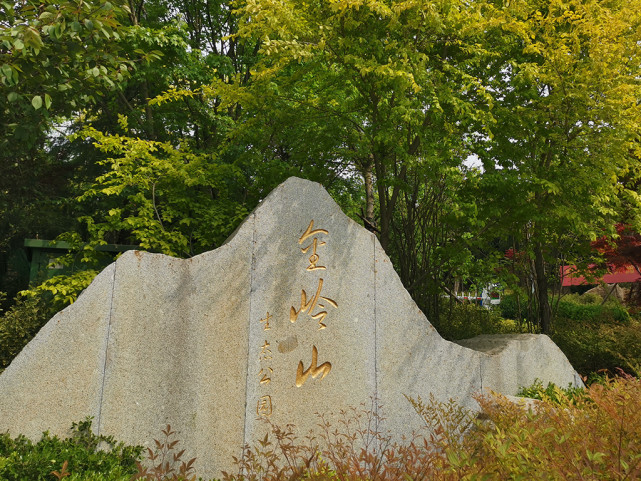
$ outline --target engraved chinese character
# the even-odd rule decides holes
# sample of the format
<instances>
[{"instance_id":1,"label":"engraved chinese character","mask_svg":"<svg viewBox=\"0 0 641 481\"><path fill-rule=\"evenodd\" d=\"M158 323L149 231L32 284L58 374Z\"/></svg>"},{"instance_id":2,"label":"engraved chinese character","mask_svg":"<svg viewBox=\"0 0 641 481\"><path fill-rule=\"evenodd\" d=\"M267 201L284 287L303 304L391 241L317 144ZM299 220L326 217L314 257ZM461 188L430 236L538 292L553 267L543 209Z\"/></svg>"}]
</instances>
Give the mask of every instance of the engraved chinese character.
<instances>
[{"instance_id":1,"label":"engraved chinese character","mask_svg":"<svg viewBox=\"0 0 641 481\"><path fill-rule=\"evenodd\" d=\"M273 373L273 369L269 367L265 368L262 368L259 373L259 375L261 378L259 382L261 383L259 384L266 384L270 382L271 382L271 374Z\"/></svg>"},{"instance_id":2,"label":"engraved chinese character","mask_svg":"<svg viewBox=\"0 0 641 481\"><path fill-rule=\"evenodd\" d=\"M269 324L269 322L272 318L273 316L268 313L270 312L267 312L266 317L262 319L260 319L260 323L265 323L264 330L270 330L271 328Z\"/></svg>"},{"instance_id":3,"label":"engraved chinese character","mask_svg":"<svg viewBox=\"0 0 641 481\"><path fill-rule=\"evenodd\" d=\"M317 247L326 245L326 242L318 242L318 238L314 237L311 244L301 249L302 253L307 253L312 248L312 253L309 259L309 266L305 269L309 271L318 270L325 270L326 266L318 266L319 257L317 253ZM328 231L324 229L313 229L314 220L311 220L309 225L304 233L299 239L298 243L301 244L308 238L317 234L328 234Z\"/></svg>"},{"instance_id":4,"label":"engraved chinese character","mask_svg":"<svg viewBox=\"0 0 641 481\"><path fill-rule=\"evenodd\" d=\"M256 411L258 416L264 416L266 417L272 415L272 403L270 395L265 395L258 399Z\"/></svg>"},{"instance_id":5,"label":"engraved chinese character","mask_svg":"<svg viewBox=\"0 0 641 481\"><path fill-rule=\"evenodd\" d=\"M260 357L260 361L269 360L273 359L272 358L272 351L269 349L270 345L266 339L261 347Z\"/></svg>"},{"instance_id":6,"label":"engraved chinese character","mask_svg":"<svg viewBox=\"0 0 641 481\"><path fill-rule=\"evenodd\" d=\"M319 324L319 330L326 328L326 326L323 321L327 315L327 311L323 311L313 314L314 309L318 306L321 310L325 308L325 304L320 303L319 300L324 301L335 308L337 307L337 303L331 298L320 296L323 284L323 279L319 279L318 287L314 296L308 301L306 291L302 289L301 298L301 306L299 310L297 310L292 306L290 310L290 322L295 323L299 314L307 312L312 319L318 320Z\"/></svg>"},{"instance_id":7,"label":"engraved chinese character","mask_svg":"<svg viewBox=\"0 0 641 481\"><path fill-rule=\"evenodd\" d=\"M319 257L317 253L318 239L314 238L311 244L304 248L300 248L303 253L307 253L311 247L313 249L312 254L309 258L309 266L305 269L309 271L318 270L324 270L327 268L324 266L318 266L317 263L319 261ZM321 246L326 245L325 241L320 243Z\"/></svg>"},{"instance_id":8,"label":"engraved chinese character","mask_svg":"<svg viewBox=\"0 0 641 481\"><path fill-rule=\"evenodd\" d=\"M302 361L299 362L296 375L296 386L301 387L306 381L310 374L314 379L322 374L320 380L324 379L331 370L331 363L326 362L317 367L317 362L318 352L316 346L313 346L312 355L312 363L308 369L304 370L304 366Z\"/></svg>"}]
</instances>

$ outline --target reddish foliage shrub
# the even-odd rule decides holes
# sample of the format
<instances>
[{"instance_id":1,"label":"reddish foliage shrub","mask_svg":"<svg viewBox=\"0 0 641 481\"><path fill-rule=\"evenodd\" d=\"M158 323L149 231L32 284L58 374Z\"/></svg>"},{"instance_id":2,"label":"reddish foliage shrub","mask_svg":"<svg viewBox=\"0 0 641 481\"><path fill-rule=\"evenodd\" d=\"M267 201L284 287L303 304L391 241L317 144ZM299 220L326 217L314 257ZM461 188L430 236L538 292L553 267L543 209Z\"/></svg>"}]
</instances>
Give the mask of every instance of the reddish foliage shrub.
<instances>
[{"instance_id":1,"label":"reddish foliage shrub","mask_svg":"<svg viewBox=\"0 0 641 481\"><path fill-rule=\"evenodd\" d=\"M131 481L137 480L144 481L195 481L196 477L193 466L196 458L193 458L188 461L183 461L184 450L177 451L176 447L179 442L175 437L176 432L172 430L170 425L166 425L166 429L162 430L163 440L154 440L156 449L147 448L147 456L151 467L146 467L141 463L137 463L138 471L131 479Z\"/></svg>"},{"instance_id":2,"label":"reddish foliage shrub","mask_svg":"<svg viewBox=\"0 0 641 481\"><path fill-rule=\"evenodd\" d=\"M224 473L223 481L268 481L301 479L355 481L523 479L527 480L586 479L629 480L641 478L641 380L630 376L608 380L605 385L593 384L584 396L572 401L539 402L534 412L499 395L484 395L477 397L482 411L476 416L453 403L440 403L431 398L427 403L419 399L411 402L425 422L428 434L398 444L377 430L378 420L374 410L344 413L339 429L334 429L321 417L322 434L318 440L309 437L300 443L290 425L283 431L272 425L272 440L268 435L258 446L245 448L242 458L238 460L239 474Z\"/></svg>"},{"instance_id":3,"label":"reddish foliage shrub","mask_svg":"<svg viewBox=\"0 0 641 481\"><path fill-rule=\"evenodd\" d=\"M526 410L501 397L479 396L478 401L489 421L477 425L479 431L471 436L476 440L476 462L483 462L483 474L496 479L605 479L610 480L639 479L641 475L641 383L638 378L626 377L608 380L605 384L592 384L584 397L558 404L547 402L539 403L536 412Z\"/></svg>"},{"instance_id":4,"label":"reddish foliage shrub","mask_svg":"<svg viewBox=\"0 0 641 481\"><path fill-rule=\"evenodd\" d=\"M326 417L319 415L320 435L298 438L292 425L281 428L270 424L268 435L253 447L246 446L241 457L236 459L237 473L223 473L223 481L398 481L503 480L641 480L641 380L626 375L591 385L584 395L569 398L559 389L553 397L544 396L531 410L494 393L476 397L482 411L477 413L466 410L454 402L440 403L432 397L428 400L410 400L425 424L426 432L409 440L393 440L379 429L381 419L377 405L341 413L337 426L333 426ZM150 466L138 465L138 473L131 479L165 481L195 481L194 460L183 461L184 450L178 450L174 431L167 425L161 441L156 441L156 449L148 451ZM83 479L80 473L69 473L66 460L60 470L50 473L55 478ZM126 479L119 475L100 479Z\"/></svg>"}]
</instances>

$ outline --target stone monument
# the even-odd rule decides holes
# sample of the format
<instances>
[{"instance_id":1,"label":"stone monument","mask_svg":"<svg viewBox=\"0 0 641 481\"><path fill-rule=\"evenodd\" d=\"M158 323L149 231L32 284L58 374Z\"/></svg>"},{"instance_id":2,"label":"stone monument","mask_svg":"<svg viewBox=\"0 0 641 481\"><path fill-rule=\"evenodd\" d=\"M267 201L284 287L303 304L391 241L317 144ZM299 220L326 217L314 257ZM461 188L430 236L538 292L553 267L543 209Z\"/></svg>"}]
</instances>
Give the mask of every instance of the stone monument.
<instances>
[{"instance_id":1,"label":"stone monument","mask_svg":"<svg viewBox=\"0 0 641 481\"><path fill-rule=\"evenodd\" d=\"M130 250L101 272L76 302L53 317L0 377L0 430L36 438L45 430L65 436L72 423L93 415L95 431L132 444L150 444L168 422L177 431L188 456L197 458L197 472L204 477L218 476L221 470L233 470L232 457L265 434L264 417L278 425L294 423L303 434L317 427L316 413L329 413L378 399L386 419L380 428L395 435L409 434L422 424L404 395L428 397L431 392L438 400L456 399L465 406L476 407L471 395L487 387L509 395L538 378L565 386L582 382L560 350L544 335L505 336L466 342L473 349L443 340L409 297L375 236L344 215L321 185L292 177L273 191L220 248L187 260Z\"/></svg>"}]
</instances>

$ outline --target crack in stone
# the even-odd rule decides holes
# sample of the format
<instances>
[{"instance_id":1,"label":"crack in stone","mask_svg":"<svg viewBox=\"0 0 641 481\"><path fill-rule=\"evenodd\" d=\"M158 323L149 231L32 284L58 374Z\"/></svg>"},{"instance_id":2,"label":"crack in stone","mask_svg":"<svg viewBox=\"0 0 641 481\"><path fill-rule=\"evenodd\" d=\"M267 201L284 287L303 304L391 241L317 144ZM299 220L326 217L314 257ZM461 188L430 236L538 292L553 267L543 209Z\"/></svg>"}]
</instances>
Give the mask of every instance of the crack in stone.
<instances>
[{"instance_id":1,"label":"crack in stone","mask_svg":"<svg viewBox=\"0 0 641 481\"><path fill-rule=\"evenodd\" d=\"M256 231L256 215L252 213L251 225L252 223L252 240L250 266L249 293L249 298L248 313L249 315L247 331L247 363L246 372L245 395L245 404L243 424L243 446L247 445L248 441L248 428L247 415L249 407L249 398L250 367L249 356L251 345L251 330L252 324L251 320L252 312L252 305L254 282Z\"/></svg>"},{"instance_id":2,"label":"crack in stone","mask_svg":"<svg viewBox=\"0 0 641 481\"><path fill-rule=\"evenodd\" d=\"M107 329L105 341L104 362L103 364L101 390L100 388L98 411L96 422L96 434L100 436L102 424L102 411L105 387L109 348L109 343L111 331L111 327L114 307L115 287L117 267L117 262L115 262L111 285L111 294L109 310L109 316L107 324Z\"/></svg>"}]
</instances>

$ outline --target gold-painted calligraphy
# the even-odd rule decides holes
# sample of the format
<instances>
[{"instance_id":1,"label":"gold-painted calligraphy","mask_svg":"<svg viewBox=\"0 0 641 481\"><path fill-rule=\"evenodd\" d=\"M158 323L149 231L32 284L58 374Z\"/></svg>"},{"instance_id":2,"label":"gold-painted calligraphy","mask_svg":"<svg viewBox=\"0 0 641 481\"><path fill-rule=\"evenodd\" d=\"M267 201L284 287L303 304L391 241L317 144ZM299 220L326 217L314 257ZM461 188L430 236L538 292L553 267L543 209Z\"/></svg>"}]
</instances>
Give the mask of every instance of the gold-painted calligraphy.
<instances>
[{"instance_id":1,"label":"gold-painted calligraphy","mask_svg":"<svg viewBox=\"0 0 641 481\"><path fill-rule=\"evenodd\" d=\"M325 270L327 267L317 265L320 258L317 252L317 247L326 245L326 242L319 242L317 237L314 237L312 241L307 247L301 248L301 252L306 253L312 248L312 253L309 258L309 265L306 269L307 271L320 270ZM328 234L329 232L324 229L313 229L314 220L312 219L306 230L299 239L298 243L301 244L307 239L318 234Z\"/></svg>"},{"instance_id":2,"label":"gold-painted calligraphy","mask_svg":"<svg viewBox=\"0 0 641 481\"><path fill-rule=\"evenodd\" d=\"M265 323L264 330L270 330L271 328L269 322L272 318L273 316L268 312L267 311L266 317L261 319L260 318L260 323Z\"/></svg>"},{"instance_id":3,"label":"gold-painted calligraphy","mask_svg":"<svg viewBox=\"0 0 641 481\"><path fill-rule=\"evenodd\" d=\"M259 377L261 377L260 381L260 384L266 384L271 382L271 374L273 373L273 369L269 367L265 368L262 368L259 373Z\"/></svg>"},{"instance_id":4,"label":"gold-painted calligraphy","mask_svg":"<svg viewBox=\"0 0 641 481\"><path fill-rule=\"evenodd\" d=\"M313 346L312 355L312 363L308 369L304 370L304 366L302 361L299 362L296 375L296 386L301 387L306 381L309 375L311 374L312 378L316 378L322 374L322 376L319 380L324 379L329 373L332 367L330 362L325 362L318 367L317 364L318 352L316 346Z\"/></svg>"},{"instance_id":5,"label":"gold-painted calligraphy","mask_svg":"<svg viewBox=\"0 0 641 481\"><path fill-rule=\"evenodd\" d=\"M259 356L260 360L260 361L271 360L272 358L272 352L269 348L271 345L266 339L261 347L261 351Z\"/></svg>"},{"instance_id":6,"label":"gold-painted calligraphy","mask_svg":"<svg viewBox=\"0 0 641 481\"><path fill-rule=\"evenodd\" d=\"M265 395L260 397L257 403L256 413L259 416L269 417L272 413L272 403L270 395Z\"/></svg>"},{"instance_id":7,"label":"gold-painted calligraphy","mask_svg":"<svg viewBox=\"0 0 641 481\"><path fill-rule=\"evenodd\" d=\"M325 309L325 304L320 303L321 300L326 302L335 308L338 306L336 302L330 298L321 296L321 292L324 280L321 278L318 283L318 287L316 293L311 299L307 300L307 294L305 290L302 290L301 295L301 307L297 310L293 305L290 309L290 322L294 323L298 320L298 316L301 312L306 313L313 319L318 320L319 326L319 330L327 327L323 322L328 313L324 310L321 311L314 314L313 312L316 308Z\"/></svg>"}]
</instances>

